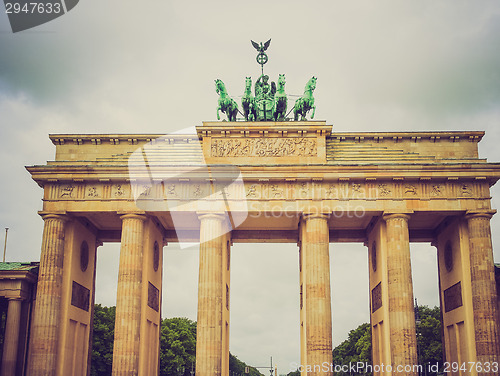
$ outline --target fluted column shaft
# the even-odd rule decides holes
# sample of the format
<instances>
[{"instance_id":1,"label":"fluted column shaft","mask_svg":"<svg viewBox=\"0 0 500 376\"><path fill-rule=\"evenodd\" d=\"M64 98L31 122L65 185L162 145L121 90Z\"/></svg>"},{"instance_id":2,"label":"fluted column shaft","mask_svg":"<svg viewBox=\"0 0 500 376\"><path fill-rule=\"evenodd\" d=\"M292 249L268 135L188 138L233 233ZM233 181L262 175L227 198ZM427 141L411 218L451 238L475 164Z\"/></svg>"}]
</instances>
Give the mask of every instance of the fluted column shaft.
<instances>
[{"instance_id":1,"label":"fluted column shaft","mask_svg":"<svg viewBox=\"0 0 500 376\"><path fill-rule=\"evenodd\" d=\"M43 215L44 226L39 271L34 317L32 328L32 345L30 351L29 376L53 376L56 372L58 343L61 308L62 285L64 250L64 226L66 219L64 215L50 214Z\"/></svg>"},{"instance_id":2,"label":"fluted column shaft","mask_svg":"<svg viewBox=\"0 0 500 376\"><path fill-rule=\"evenodd\" d=\"M201 221L200 234L200 248L199 271L197 335L196 354L196 376L220 376L222 364L222 343L223 327L222 323L223 293L222 280L223 276L222 259L224 240L223 224L224 216L217 214L204 214L199 216Z\"/></svg>"},{"instance_id":3,"label":"fluted column shaft","mask_svg":"<svg viewBox=\"0 0 500 376\"><path fill-rule=\"evenodd\" d=\"M469 233L470 263L472 299L473 308L477 362L482 364L499 362L500 350L498 324L496 320L498 311L491 237L490 224L490 220L492 216L492 212L477 212L466 215ZM478 375L493 375L493 373L479 372Z\"/></svg>"},{"instance_id":4,"label":"fluted column shaft","mask_svg":"<svg viewBox=\"0 0 500 376\"><path fill-rule=\"evenodd\" d=\"M387 251L387 260L389 311L390 338L392 365L394 370L398 367L412 366L418 363L414 306L409 239L408 221L410 217L406 214L387 214L382 217L386 221ZM406 371L399 373L408 376L416 376L417 372ZM393 374L399 374L395 370Z\"/></svg>"},{"instance_id":5,"label":"fluted column shaft","mask_svg":"<svg viewBox=\"0 0 500 376\"><path fill-rule=\"evenodd\" d=\"M141 305L143 254L144 222L145 215L127 214L122 216L122 231L117 294L112 373L113 376L138 376L139 364Z\"/></svg>"},{"instance_id":6,"label":"fluted column shaft","mask_svg":"<svg viewBox=\"0 0 500 376\"><path fill-rule=\"evenodd\" d=\"M10 376L15 375L16 371L19 337L20 324L22 301L21 299L9 299L8 307L7 320L5 330L2 361L1 376Z\"/></svg>"},{"instance_id":7,"label":"fluted column shaft","mask_svg":"<svg viewBox=\"0 0 500 376\"><path fill-rule=\"evenodd\" d=\"M307 375L332 375L330 371L324 372L321 366L325 364L329 366L332 362L332 326L330 280L329 241L328 217L323 214L308 214L303 216L305 229L302 240L303 263L302 267L305 272L304 286L305 296L305 302L306 353L307 365L311 370Z\"/></svg>"}]
</instances>

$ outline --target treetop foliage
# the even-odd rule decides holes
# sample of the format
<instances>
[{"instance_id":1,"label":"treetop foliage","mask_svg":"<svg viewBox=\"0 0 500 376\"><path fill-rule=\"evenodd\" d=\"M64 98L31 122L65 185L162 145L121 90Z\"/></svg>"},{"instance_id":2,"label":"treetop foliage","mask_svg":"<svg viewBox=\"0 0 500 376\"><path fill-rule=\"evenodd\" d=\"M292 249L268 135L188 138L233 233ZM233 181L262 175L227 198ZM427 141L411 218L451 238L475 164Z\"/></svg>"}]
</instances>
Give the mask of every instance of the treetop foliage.
<instances>
[{"instance_id":1,"label":"treetop foliage","mask_svg":"<svg viewBox=\"0 0 500 376\"><path fill-rule=\"evenodd\" d=\"M160 376L190 376L195 367L196 361L195 355L196 351L196 322L186 318L169 318L161 320L160 339ZM115 307L107 307L96 304L94 308L94 319L92 356L90 376L110 376L112 371L115 313ZM250 367L249 374L245 374L245 369L247 365L236 357L230 354L229 364L230 376L263 376L257 369Z\"/></svg>"}]
</instances>

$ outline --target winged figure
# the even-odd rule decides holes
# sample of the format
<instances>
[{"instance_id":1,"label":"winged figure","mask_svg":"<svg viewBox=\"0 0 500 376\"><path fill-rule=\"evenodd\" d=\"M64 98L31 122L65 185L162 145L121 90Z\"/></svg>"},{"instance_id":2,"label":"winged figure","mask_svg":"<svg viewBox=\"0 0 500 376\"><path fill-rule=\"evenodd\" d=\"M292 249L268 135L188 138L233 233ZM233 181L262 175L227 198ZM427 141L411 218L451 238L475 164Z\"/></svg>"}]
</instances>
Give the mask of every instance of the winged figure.
<instances>
[{"instance_id":1,"label":"winged figure","mask_svg":"<svg viewBox=\"0 0 500 376\"><path fill-rule=\"evenodd\" d=\"M270 44L271 40L270 38L268 41L263 44L261 41L260 45L252 40L251 41L252 44L256 50L260 53L261 53L267 50Z\"/></svg>"}]
</instances>

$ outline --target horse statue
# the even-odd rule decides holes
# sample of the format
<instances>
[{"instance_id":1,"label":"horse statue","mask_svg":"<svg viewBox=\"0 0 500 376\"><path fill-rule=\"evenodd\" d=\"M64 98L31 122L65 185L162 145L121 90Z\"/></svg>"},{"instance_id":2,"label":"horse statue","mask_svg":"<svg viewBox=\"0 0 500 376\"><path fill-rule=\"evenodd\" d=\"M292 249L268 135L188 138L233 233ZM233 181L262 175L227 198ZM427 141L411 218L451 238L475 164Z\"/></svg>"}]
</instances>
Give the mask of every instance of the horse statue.
<instances>
[{"instance_id":1,"label":"horse statue","mask_svg":"<svg viewBox=\"0 0 500 376\"><path fill-rule=\"evenodd\" d=\"M216 91L219 96L217 111L217 119L220 120L219 110L225 113L229 121L236 121L236 116L238 111L238 107L237 103L233 99L229 97L225 86L223 82L219 79L215 80L216 87Z\"/></svg>"},{"instance_id":2,"label":"horse statue","mask_svg":"<svg viewBox=\"0 0 500 376\"><path fill-rule=\"evenodd\" d=\"M242 98L242 104L244 115L246 121L255 121L257 117L257 112L255 100L254 96L252 94L252 82L251 77L246 77L245 82L245 89L244 94Z\"/></svg>"},{"instance_id":3,"label":"horse statue","mask_svg":"<svg viewBox=\"0 0 500 376\"><path fill-rule=\"evenodd\" d=\"M293 109L294 113L294 120L297 121L300 113L301 117L301 120L307 120L306 117L307 112L312 109L313 111L311 118L313 120L315 113L316 106L315 108L314 102L313 91L315 90L317 78L313 76L307 83L305 87L303 96L296 101Z\"/></svg>"},{"instance_id":4,"label":"horse statue","mask_svg":"<svg viewBox=\"0 0 500 376\"><path fill-rule=\"evenodd\" d=\"M285 119L287 108L287 96L285 92L285 84L286 82L284 73L279 75L277 86L277 90L275 96L275 103L273 115L275 121L284 121Z\"/></svg>"}]
</instances>

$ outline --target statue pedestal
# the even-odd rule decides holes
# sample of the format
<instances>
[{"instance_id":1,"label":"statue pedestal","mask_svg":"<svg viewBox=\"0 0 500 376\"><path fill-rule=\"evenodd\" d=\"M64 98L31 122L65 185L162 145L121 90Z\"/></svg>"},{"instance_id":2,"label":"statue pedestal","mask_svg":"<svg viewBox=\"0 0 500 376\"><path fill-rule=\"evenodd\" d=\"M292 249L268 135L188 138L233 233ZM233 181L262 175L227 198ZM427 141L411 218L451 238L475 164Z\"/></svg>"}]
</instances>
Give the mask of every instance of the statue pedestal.
<instances>
[{"instance_id":1,"label":"statue pedestal","mask_svg":"<svg viewBox=\"0 0 500 376\"><path fill-rule=\"evenodd\" d=\"M267 164L326 163L326 138L331 132L331 126L327 125L325 121L304 121L302 122L204 122L202 127L197 127L198 135L202 141L202 148L206 164Z\"/></svg>"}]
</instances>

